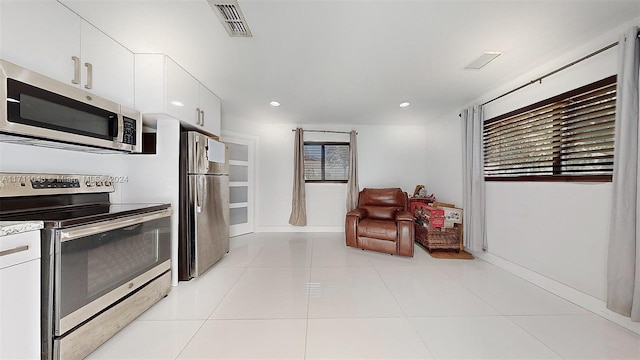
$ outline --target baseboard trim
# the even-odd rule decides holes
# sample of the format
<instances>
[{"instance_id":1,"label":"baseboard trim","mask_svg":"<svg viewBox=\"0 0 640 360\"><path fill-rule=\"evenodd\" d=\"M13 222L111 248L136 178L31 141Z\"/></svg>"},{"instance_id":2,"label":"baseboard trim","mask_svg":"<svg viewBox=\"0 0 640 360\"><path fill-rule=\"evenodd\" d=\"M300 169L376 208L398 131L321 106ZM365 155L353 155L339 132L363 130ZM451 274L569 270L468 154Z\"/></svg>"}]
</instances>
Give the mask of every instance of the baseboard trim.
<instances>
[{"instance_id":1,"label":"baseboard trim","mask_svg":"<svg viewBox=\"0 0 640 360\"><path fill-rule=\"evenodd\" d=\"M256 233L265 232L344 232L344 226L257 226L255 230Z\"/></svg>"},{"instance_id":2,"label":"baseboard trim","mask_svg":"<svg viewBox=\"0 0 640 360\"><path fill-rule=\"evenodd\" d=\"M584 308L633 332L640 334L640 323L635 322L606 308L606 302L602 300L582 292L564 284L540 274L530 270L498 256L486 252L474 251L469 251L476 257L495 265L556 295L564 299Z\"/></svg>"}]
</instances>

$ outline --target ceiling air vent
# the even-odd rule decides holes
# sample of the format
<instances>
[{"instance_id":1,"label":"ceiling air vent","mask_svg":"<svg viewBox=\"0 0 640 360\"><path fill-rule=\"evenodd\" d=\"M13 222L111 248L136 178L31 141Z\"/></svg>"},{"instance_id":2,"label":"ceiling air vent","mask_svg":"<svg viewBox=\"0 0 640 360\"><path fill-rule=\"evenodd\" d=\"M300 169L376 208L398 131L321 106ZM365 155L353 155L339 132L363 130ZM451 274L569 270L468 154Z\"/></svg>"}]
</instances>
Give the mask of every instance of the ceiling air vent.
<instances>
[{"instance_id":1,"label":"ceiling air vent","mask_svg":"<svg viewBox=\"0 0 640 360\"><path fill-rule=\"evenodd\" d=\"M465 67L465 69L472 70L479 70L498 57L503 54L501 52L491 51L485 51L484 53L470 64Z\"/></svg>"},{"instance_id":2,"label":"ceiling air vent","mask_svg":"<svg viewBox=\"0 0 640 360\"><path fill-rule=\"evenodd\" d=\"M240 8L236 0L208 0L209 4L216 14L231 37L253 37Z\"/></svg>"}]
</instances>

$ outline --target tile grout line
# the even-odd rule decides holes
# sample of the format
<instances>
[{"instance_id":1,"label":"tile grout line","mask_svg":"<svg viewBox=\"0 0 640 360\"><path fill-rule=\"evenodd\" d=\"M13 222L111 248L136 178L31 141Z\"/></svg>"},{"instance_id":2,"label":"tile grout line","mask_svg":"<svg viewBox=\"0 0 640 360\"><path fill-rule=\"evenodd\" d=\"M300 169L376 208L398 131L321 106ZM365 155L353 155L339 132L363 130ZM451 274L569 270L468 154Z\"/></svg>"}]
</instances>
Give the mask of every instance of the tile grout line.
<instances>
[{"instance_id":1,"label":"tile grout line","mask_svg":"<svg viewBox=\"0 0 640 360\"><path fill-rule=\"evenodd\" d=\"M487 314L487 316L505 316L507 315L502 313L499 309L495 307L489 302L471 289L466 286L465 285L463 281L459 281L457 280L446 272L441 269L437 269L440 271L448 278L450 279L461 287L466 290L483 303L487 305L490 308L496 311L499 315L493 315Z\"/></svg>"},{"instance_id":2,"label":"tile grout line","mask_svg":"<svg viewBox=\"0 0 640 360\"><path fill-rule=\"evenodd\" d=\"M316 236L314 232L311 244L311 254L310 258L308 279L306 288L307 302L307 306L305 330L304 350L303 359L307 359L307 351L309 331L309 317L310 305L311 295L310 297L311 290L309 286L311 283L311 279L313 264L313 256L315 248Z\"/></svg>"},{"instance_id":3,"label":"tile grout line","mask_svg":"<svg viewBox=\"0 0 640 360\"><path fill-rule=\"evenodd\" d=\"M561 359L565 359L562 355L557 352L549 345L524 328L510 318L510 316L504 315L504 318L522 330L538 342L555 354ZM541 316L539 315L532 315L535 316Z\"/></svg>"},{"instance_id":4,"label":"tile grout line","mask_svg":"<svg viewBox=\"0 0 640 360\"><path fill-rule=\"evenodd\" d=\"M240 275L226 293L218 303L212 310L207 317L207 320L211 320L210 319L213 314L224 300L229 294L248 270L256 259L264 249L264 245L262 245L260 249L253 259L249 262Z\"/></svg>"},{"instance_id":5,"label":"tile grout line","mask_svg":"<svg viewBox=\"0 0 640 360\"><path fill-rule=\"evenodd\" d=\"M189 340L178 354L174 360L178 360L180 356L187 348L209 320L213 320L210 318L215 311L220 305L228 295L245 273L246 273L250 266L260 253L263 249L263 246L249 264L245 267L240 275L226 293L208 315L207 317Z\"/></svg>"},{"instance_id":6,"label":"tile grout line","mask_svg":"<svg viewBox=\"0 0 640 360\"><path fill-rule=\"evenodd\" d=\"M390 288L388 284L378 270L378 268L372 261L372 267L383 283L404 315L404 319L409 322L410 325L416 335L420 340L426 349L429 354L435 359L436 358L434 354L418 331L414 323L411 319L407 314L405 310L401 305L396 296ZM416 246L414 242L414 247Z\"/></svg>"},{"instance_id":7,"label":"tile grout line","mask_svg":"<svg viewBox=\"0 0 640 360\"><path fill-rule=\"evenodd\" d=\"M177 355L174 359L174 360L178 360L182 354L197 335L204 325L206 324L207 320L205 319L200 326L189 339Z\"/></svg>"},{"instance_id":8,"label":"tile grout line","mask_svg":"<svg viewBox=\"0 0 640 360\"><path fill-rule=\"evenodd\" d=\"M466 286L463 281L458 281L453 277L446 272L441 270L444 275L468 291L474 296L494 310L499 314L497 315L484 315L491 317L501 317L505 319L519 328L523 330L526 334L530 336L550 351L562 359L564 358L559 354L552 348L544 342L536 337L528 331L513 321L510 317L515 315L510 315L505 313L499 309L495 307L489 302L471 289ZM531 314L530 316L540 316Z\"/></svg>"}]
</instances>

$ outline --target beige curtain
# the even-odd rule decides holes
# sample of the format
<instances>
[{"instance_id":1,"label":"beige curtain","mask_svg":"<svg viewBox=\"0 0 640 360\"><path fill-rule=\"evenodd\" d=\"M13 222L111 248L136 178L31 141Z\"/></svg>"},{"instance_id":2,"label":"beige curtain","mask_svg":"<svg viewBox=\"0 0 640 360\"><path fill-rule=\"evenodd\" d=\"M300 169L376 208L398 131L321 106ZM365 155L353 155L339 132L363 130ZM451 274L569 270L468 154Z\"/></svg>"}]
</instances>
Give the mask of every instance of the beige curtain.
<instances>
[{"instance_id":1,"label":"beige curtain","mask_svg":"<svg viewBox=\"0 0 640 360\"><path fill-rule=\"evenodd\" d=\"M465 213L465 223L463 229L464 246L474 251L487 250L487 245L485 218L485 190L482 135L483 131L483 115L482 106L476 106L462 111L463 150L463 206Z\"/></svg>"},{"instance_id":2,"label":"beige curtain","mask_svg":"<svg viewBox=\"0 0 640 360\"><path fill-rule=\"evenodd\" d=\"M296 226L306 226L307 222L306 211L305 182L304 169L304 151L303 128L297 128L295 132L294 155L294 171L293 184L292 207L289 222L289 224Z\"/></svg>"},{"instance_id":3,"label":"beige curtain","mask_svg":"<svg viewBox=\"0 0 640 360\"><path fill-rule=\"evenodd\" d=\"M622 315L630 317L632 321L640 322L640 159L638 155L640 144L640 107L639 103L640 83L640 40L637 35L639 28L634 26L619 41L619 57L616 104L614 161L612 191L612 205L608 254L607 291L607 308Z\"/></svg>"},{"instance_id":4,"label":"beige curtain","mask_svg":"<svg viewBox=\"0 0 640 360\"><path fill-rule=\"evenodd\" d=\"M358 173L357 139L356 135L358 134L353 129L350 133L350 144L349 175L349 179L347 185L347 211L357 208L358 198L359 194Z\"/></svg>"}]
</instances>

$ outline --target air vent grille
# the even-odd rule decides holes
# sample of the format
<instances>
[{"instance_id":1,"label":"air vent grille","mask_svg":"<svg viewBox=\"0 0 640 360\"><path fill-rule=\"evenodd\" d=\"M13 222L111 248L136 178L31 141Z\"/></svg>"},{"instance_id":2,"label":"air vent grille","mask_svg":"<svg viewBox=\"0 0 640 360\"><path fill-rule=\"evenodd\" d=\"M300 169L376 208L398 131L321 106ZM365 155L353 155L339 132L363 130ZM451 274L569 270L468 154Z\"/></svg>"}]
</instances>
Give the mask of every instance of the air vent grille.
<instances>
[{"instance_id":1,"label":"air vent grille","mask_svg":"<svg viewBox=\"0 0 640 360\"><path fill-rule=\"evenodd\" d=\"M479 57L470 64L465 67L465 69L470 70L479 70L494 60L502 54L501 52L490 51L486 51Z\"/></svg>"},{"instance_id":2,"label":"air vent grille","mask_svg":"<svg viewBox=\"0 0 640 360\"><path fill-rule=\"evenodd\" d=\"M216 6L221 13L222 13L223 17L226 21L240 21L241 19L237 9L236 9L235 5L228 5L218 4L220 5L216 5Z\"/></svg>"},{"instance_id":3,"label":"air vent grille","mask_svg":"<svg viewBox=\"0 0 640 360\"><path fill-rule=\"evenodd\" d=\"M216 13L221 22L231 37L253 37L240 8L236 0L208 0L209 4Z\"/></svg>"}]
</instances>

